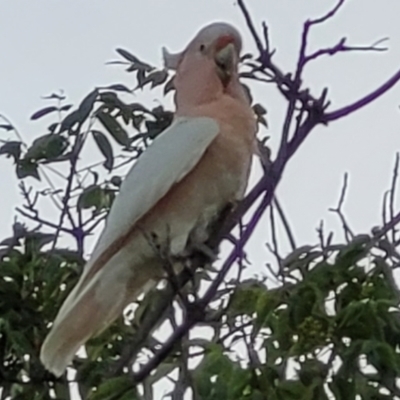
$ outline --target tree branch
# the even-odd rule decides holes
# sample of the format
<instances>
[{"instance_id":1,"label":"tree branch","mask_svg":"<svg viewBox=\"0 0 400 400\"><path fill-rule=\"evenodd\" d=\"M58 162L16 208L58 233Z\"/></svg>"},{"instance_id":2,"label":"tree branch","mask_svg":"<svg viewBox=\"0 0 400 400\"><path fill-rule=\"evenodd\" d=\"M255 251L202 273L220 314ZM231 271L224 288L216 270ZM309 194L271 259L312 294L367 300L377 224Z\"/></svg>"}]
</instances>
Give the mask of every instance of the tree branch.
<instances>
[{"instance_id":1,"label":"tree branch","mask_svg":"<svg viewBox=\"0 0 400 400\"><path fill-rule=\"evenodd\" d=\"M389 50L385 47L376 47L385 40L387 40L387 38L382 39L375 43L369 46L348 46L345 44L347 39L343 37L335 46L318 50L304 58L304 64L321 57L326 55L331 56L335 55L338 53L343 52L366 51L370 51L381 52Z\"/></svg>"},{"instance_id":2,"label":"tree branch","mask_svg":"<svg viewBox=\"0 0 400 400\"><path fill-rule=\"evenodd\" d=\"M331 122L344 117L355 112L376 100L383 95L393 87L400 81L400 69L394 75L374 91L362 98L358 100L351 104L334 111L325 114L325 119L327 123Z\"/></svg>"},{"instance_id":3,"label":"tree branch","mask_svg":"<svg viewBox=\"0 0 400 400\"><path fill-rule=\"evenodd\" d=\"M396 186L398 178L399 164L400 159L399 153L396 153L396 158L394 167L393 172L392 183L390 191L389 200L389 207L390 219L392 220L394 217L394 205L396 189ZM396 231L394 228L392 231L392 239L393 243L396 242Z\"/></svg>"}]
</instances>

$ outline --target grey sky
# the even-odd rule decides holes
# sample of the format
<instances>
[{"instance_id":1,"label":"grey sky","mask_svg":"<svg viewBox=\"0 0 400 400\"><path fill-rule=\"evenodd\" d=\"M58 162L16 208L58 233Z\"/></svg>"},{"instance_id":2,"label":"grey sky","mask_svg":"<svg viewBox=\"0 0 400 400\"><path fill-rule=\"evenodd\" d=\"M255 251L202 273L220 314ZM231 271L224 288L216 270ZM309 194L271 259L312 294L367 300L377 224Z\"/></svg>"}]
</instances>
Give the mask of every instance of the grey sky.
<instances>
[{"instance_id":1,"label":"grey sky","mask_svg":"<svg viewBox=\"0 0 400 400\"><path fill-rule=\"evenodd\" d=\"M119 46L129 49L146 60L161 65L161 47L165 45L173 51L180 50L201 26L213 20L225 20L235 24L242 32L245 39L245 51L255 48L237 6L232 1L216 0L208 1L164 0L134 1L95 1L15 0L1 3L0 48L2 61L0 65L0 112L8 116L20 129L28 143L41 132L42 125L29 122L29 115L45 104L39 97L60 88L64 89L72 102L76 102L95 86L120 81L129 82L130 76L117 68L103 65L107 61L114 58L114 49ZM400 90L399 86L371 106L344 120L314 132L290 165L278 192L301 240L313 239L315 227L320 218L329 215L326 211L336 200L344 171L350 172L350 191L346 203L346 209L356 229L364 229L379 222L381 194L388 186L395 152L399 146L399 119ZM323 59L310 66L305 76L305 85L309 86L317 93L325 86L329 87L333 107L351 102L380 84L400 66L400 26L398 22L400 3L396 0L347 0L347 4L334 20L314 30L312 49L332 45L345 35L355 45L369 44L382 37L390 36L389 53L344 54ZM277 47L276 61L285 70L292 71L298 52L301 24L307 17L319 15L333 5L335 1L307 0L253 0L247 2L256 22L266 20L270 28L272 46ZM1 158L2 177L0 187L2 193L0 221L3 231L11 226L13 205L18 198L11 161ZM257 100L266 105L273 145L278 142L284 103L272 85L256 87L254 91Z\"/></svg>"},{"instance_id":2,"label":"grey sky","mask_svg":"<svg viewBox=\"0 0 400 400\"><path fill-rule=\"evenodd\" d=\"M161 47L166 46L172 51L180 51L200 28L211 21L222 20L235 24L244 35L244 51L253 50L254 46L238 8L232 0L150 0L144 1L112 0L35 0L3 0L0 5L0 111L12 120L28 143L43 132L43 124L29 122L30 115L45 104L40 97L62 88L74 104L94 87L122 81L131 87L130 76L117 67L106 66L105 62L116 58L114 48L123 47L152 63L161 65ZM400 84L380 100L351 116L314 132L291 162L277 193L289 216L299 241L316 241L315 229L320 219L325 217L332 228L339 228L336 218L326 211L336 204L344 172L350 172L350 186L345 206L355 230L360 231L380 223L382 192L389 187L395 152L400 148ZM333 109L350 103L380 85L400 67L400 2L396 0L348 0L337 17L314 30L310 45L312 49L331 46L344 36L348 38L349 44L367 45L383 37L390 37L388 53L348 53L322 59L309 66L305 76L305 84L318 95L324 86L328 86ZM271 44L278 50L274 60L286 71L293 71L298 52L302 23L306 18L319 16L333 5L336 1L320 0L248 0L247 3L256 23L266 20L270 28ZM0 162L1 173L0 186L0 233L2 237L10 231L14 205L19 200L12 162L1 157ZM272 85L254 87L254 97L268 108L269 133L273 147L278 143L285 103ZM264 234L268 229L266 222L258 230L258 234L250 246L254 250L264 242ZM146 94L148 102L154 101L155 94ZM0 138L8 139L7 133L0 131Z\"/></svg>"}]
</instances>

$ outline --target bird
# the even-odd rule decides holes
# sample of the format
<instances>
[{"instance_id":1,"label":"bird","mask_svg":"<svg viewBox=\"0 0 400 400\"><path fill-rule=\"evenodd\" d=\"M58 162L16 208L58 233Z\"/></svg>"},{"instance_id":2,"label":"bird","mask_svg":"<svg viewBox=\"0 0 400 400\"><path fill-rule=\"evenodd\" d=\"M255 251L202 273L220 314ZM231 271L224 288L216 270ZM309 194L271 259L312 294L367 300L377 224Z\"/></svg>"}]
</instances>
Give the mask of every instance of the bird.
<instances>
[{"instance_id":1,"label":"bird","mask_svg":"<svg viewBox=\"0 0 400 400\"><path fill-rule=\"evenodd\" d=\"M149 237L156 237L158 245L167 246L170 254L178 256L188 251L189 243L205 243L210 234L210 227L227 205L235 204L244 197L256 144L257 123L249 98L239 79L239 64L242 45L241 35L235 27L225 22L214 22L202 28L182 52L173 54L163 49L165 68L174 71L175 102L176 110L172 124L158 136L136 161L125 178L107 216L105 226L77 283L62 305L41 348L40 359L45 368L57 377L63 374L79 349L87 340L103 331L141 294L158 284L166 275L160 258L156 253Z\"/></svg>"}]
</instances>

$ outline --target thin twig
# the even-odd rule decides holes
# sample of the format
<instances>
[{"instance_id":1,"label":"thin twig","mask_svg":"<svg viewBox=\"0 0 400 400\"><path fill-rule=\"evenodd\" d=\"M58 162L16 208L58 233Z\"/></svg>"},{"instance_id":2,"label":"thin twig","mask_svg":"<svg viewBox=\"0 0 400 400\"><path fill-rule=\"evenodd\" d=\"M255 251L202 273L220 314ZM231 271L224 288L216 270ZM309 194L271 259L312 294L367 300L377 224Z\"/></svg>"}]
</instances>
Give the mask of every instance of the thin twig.
<instances>
[{"instance_id":1,"label":"thin twig","mask_svg":"<svg viewBox=\"0 0 400 400\"><path fill-rule=\"evenodd\" d=\"M344 177L343 184L338 204L336 208L330 208L329 211L334 212L338 215L340 220L341 220L347 242L350 242L354 236L354 235L347 222L342 211L342 207L344 203L345 198L348 185L348 174L346 173L345 172Z\"/></svg>"},{"instance_id":2,"label":"thin twig","mask_svg":"<svg viewBox=\"0 0 400 400\"><path fill-rule=\"evenodd\" d=\"M309 20L308 22L310 26L320 24L326 22L327 20L332 18L340 9L344 4L345 2L345 0L339 0L335 7L331 10L327 12L328 13L319 18L317 18L313 20Z\"/></svg>"},{"instance_id":3,"label":"thin twig","mask_svg":"<svg viewBox=\"0 0 400 400\"><path fill-rule=\"evenodd\" d=\"M276 209L283 225L289 241L290 245L293 251L296 247L297 248L293 233L288 221L283 210L281 205L276 196L275 195L273 202Z\"/></svg>"},{"instance_id":4,"label":"thin twig","mask_svg":"<svg viewBox=\"0 0 400 400\"><path fill-rule=\"evenodd\" d=\"M16 211L18 212L25 217L42 225L44 225L52 228L56 230L60 229L61 231L69 234L73 234L73 231L70 229L62 227L60 227L56 224L52 223L51 221L45 220L41 218L36 215L31 215L20 208L16 206Z\"/></svg>"},{"instance_id":5,"label":"thin twig","mask_svg":"<svg viewBox=\"0 0 400 400\"><path fill-rule=\"evenodd\" d=\"M389 191L385 191L383 196L382 207L382 223L385 225L387 222L388 221L387 216L387 205L388 203ZM387 236L386 239L388 239Z\"/></svg>"},{"instance_id":6,"label":"thin twig","mask_svg":"<svg viewBox=\"0 0 400 400\"><path fill-rule=\"evenodd\" d=\"M281 264L282 259L280 255L279 256L279 251L277 238L275 221L274 212L274 208L272 204L269 209L270 211L270 227L272 243L272 247L267 244L267 246L275 257L276 257L280 270L281 269L282 263Z\"/></svg>"},{"instance_id":7,"label":"thin twig","mask_svg":"<svg viewBox=\"0 0 400 400\"><path fill-rule=\"evenodd\" d=\"M395 166L394 164L392 183L390 191L389 208L390 215L390 219L393 219L394 215L394 204L395 200L396 186L398 178L399 162L399 154L397 151L396 155ZM396 240L396 231L394 228L392 231L392 242L394 243Z\"/></svg>"},{"instance_id":8,"label":"thin twig","mask_svg":"<svg viewBox=\"0 0 400 400\"><path fill-rule=\"evenodd\" d=\"M327 123L331 122L344 117L355 112L373 102L383 95L397 84L400 80L400 70L398 70L391 78L386 81L379 87L372 92L360 99L349 105L343 107L339 109L325 114L325 119Z\"/></svg>"},{"instance_id":9,"label":"thin twig","mask_svg":"<svg viewBox=\"0 0 400 400\"><path fill-rule=\"evenodd\" d=\"M343 37L335 46L327 48L320 49L312 53L305 57L304 61L304 65L309 62L317 59L323 56L333 56L339 53L346 52L353 52L357 51L364 52L368 51L379 52L387 51L389 49L385 47L377 47L376 43L380 43L388 38L384 38L369 46L348 46L345 44L347 39Z\"/></svg>"},{"instance_id":10,"label":"thin twig","mask_svg":"<svg viewBox=\"0 0 400 400\"><path fill-rule=\"evenodd\" d=\"M264 48L262 44L262 42L259 36L258 35L251 18L246 6L245 5L243 0L238 0L237 2L239 7L241 10L245 18L247 26L248 26L251 34L254 40L258 50L260 54L264 52Z\"/></svg>"}]
</instances>

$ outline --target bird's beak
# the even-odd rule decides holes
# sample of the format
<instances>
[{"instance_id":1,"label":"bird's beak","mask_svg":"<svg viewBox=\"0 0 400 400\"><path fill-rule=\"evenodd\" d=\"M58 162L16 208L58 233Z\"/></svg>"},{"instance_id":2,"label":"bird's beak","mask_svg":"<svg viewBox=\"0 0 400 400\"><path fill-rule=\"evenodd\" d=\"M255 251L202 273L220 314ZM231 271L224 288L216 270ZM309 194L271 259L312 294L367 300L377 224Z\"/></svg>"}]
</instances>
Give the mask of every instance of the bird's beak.
<instances>
[{"instance_id":1,"label":"bird's beak","mask_svg":"<svg viewBox=\"0 0 400 400\"><path fill-rule=\"evenodd\" d=\"M217 51L215 55L215 61L217 68L217 72L225 88L229 82L237 62L237 56L235 47L233 43L230 42Z\"/></svg>"}]
</instances>

